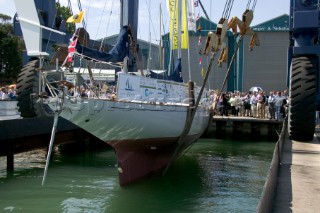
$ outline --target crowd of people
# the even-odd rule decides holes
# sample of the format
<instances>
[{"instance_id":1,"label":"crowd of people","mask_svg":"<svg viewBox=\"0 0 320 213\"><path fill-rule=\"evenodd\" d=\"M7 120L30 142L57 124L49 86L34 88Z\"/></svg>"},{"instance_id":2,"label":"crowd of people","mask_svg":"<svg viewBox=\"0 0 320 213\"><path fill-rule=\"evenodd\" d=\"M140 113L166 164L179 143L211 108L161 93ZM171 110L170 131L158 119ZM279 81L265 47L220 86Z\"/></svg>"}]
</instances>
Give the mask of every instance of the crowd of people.
<instances>
[{"instance_id":1,"label":"crowd of people","mask_svg":"<svg viewBox=\"0 0 320 213\"><path fill-rule=\"evenodd\" d=\"M84 84L76 87L75 88L73 87L69 89L68 94L69 96L87 98L91 98L96 96L102 98L111 99L115 99L116 87L115 85L109 85L103 84L99 86L100 85L97 85L93 87L88 86L88 84Z\"/></svg>"},{"instance_id":2,"label":"crowd of people","mask_svg":"<svg viewBox=\"0 0 320 213\"><path fill-rule=\"evenodd\" d=\"M250 117L264 119L273 119L279 121L283 120L286 115L288 107L288 96L287 89L283 91L271 91L267 95L265 91L241 92L238 91L234 92L222 92L220 95L218 91L211 91L210 95L210 99L212 103L212 106L216 115L225 116L235 116Z\"/></svg>"},{"instance_id":3,"label":"crowd of people","mask_svg":"<svg viewBox=\"0 0 320 213\"><path fill-rule=\"evenodd\" d=\"M233 116L250 117L264 119L271 119L279 121L283 120L286 116L288 109L288 94L287 90L281 91L271 91L267 95L265 91L241 92L238 91L234 92L222 92L220 95L217 90L210 91L210 100L212 104L212 108L214 109L215 115L226 116ZM107 86L105 85L101 88L97 88L97 90L91 90L87 87L82 85L76 88L78 89L73 88L69 91L69 95L74 96L78 96L88 98L98 95L100 97L110 99L114 99L115 96L116 86L111 85Z\"/></svg>"},{"instance_id":4,"label":"crowd of people","mask_svg":"<svg viewBox=\"0 0 320 213\"><path fill-rule=\"evenodd\" d=\"M13 86L9 87L11 86L3 86L5 87L1 87L0 94L0 100L16 100L16 96L17 97L15 88Z\"/></svg>"}]
</instances>

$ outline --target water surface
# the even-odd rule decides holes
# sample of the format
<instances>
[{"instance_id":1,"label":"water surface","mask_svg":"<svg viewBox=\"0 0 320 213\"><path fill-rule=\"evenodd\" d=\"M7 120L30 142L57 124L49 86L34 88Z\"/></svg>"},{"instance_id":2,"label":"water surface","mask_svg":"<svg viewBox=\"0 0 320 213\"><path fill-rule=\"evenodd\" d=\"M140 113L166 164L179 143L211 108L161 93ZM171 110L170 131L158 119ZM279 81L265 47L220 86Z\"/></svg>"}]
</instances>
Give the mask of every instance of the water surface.
<instances>
[{"instance_id":1,"label":"water surface","mask_svg":"<svg viewBox=\"0 0 320 213\"><path fill-rule=\"evenodd\" d=\"M51 161L45 186L41 186L43 171L45 164L45 150L36 150L31 152L15 155L15 171L11 173L6 173L6 158L0 157L0 212L106 212L110 213L135 212L139 213L162 212L255 212L263 187L270 164L275 143L271 142L253 142L210 139L201 139L188 150L183 156L173 163L165 176L152 178L126 187L119 187L117 172L115 167L116 161L113 150L104 148L98 151L94 150L72 153L56 148Z\"/></svg>"}]
</instances>

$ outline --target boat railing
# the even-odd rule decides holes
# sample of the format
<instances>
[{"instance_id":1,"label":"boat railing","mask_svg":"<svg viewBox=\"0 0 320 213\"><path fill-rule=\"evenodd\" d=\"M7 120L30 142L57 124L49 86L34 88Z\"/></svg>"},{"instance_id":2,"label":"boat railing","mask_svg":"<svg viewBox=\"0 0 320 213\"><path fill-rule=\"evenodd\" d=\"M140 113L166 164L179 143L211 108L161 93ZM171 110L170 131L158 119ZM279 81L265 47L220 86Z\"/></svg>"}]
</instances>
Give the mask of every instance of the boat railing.
<instances>
[{"instance_id":1,"label":"boat railing","mask_svg":"<svg viewBox=\"0 0 320 213\"><path fill-rule=\"evenodd\" d=\"M116 94L112 92L108 91L102 92L94 88L89 85L86 85L88 90L92 93L89 97L81 96L81 92L76 89L73 83L64 80L54 81L49 82L48 80L45 80L45 84L48 88L50 92L50 96L54 97L58 97L59 92L63 92L68 99L80 98L85 99L107 100L121 102L135 103L144 104L171 106L185 106L185 107L189 106L190 98L177 97L165 98L160 97L156 98L151 97L148 99L142 99L141 95L137 95L132 98L118 98ZM207 97L203 97L200 102L198 106L209 107L211 101ZM69 92L73 90L73 94Z\"/></svg>"}]
</instances>

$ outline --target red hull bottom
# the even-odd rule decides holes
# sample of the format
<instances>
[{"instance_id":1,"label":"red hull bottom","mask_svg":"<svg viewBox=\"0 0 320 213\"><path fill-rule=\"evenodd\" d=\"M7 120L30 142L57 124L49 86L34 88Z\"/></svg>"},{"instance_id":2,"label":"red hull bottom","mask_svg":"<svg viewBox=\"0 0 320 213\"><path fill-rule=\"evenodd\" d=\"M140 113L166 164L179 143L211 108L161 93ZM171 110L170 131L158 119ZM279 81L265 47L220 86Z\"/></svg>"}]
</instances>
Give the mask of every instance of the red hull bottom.
<instances>
[{"instance_id":1,"label":"red hull bottom","mask_svg":"<svg viewBox=\"0 0 320 213\"><path fill-rule=\"evenodd\" d=\"M149 139L118 141L112 141L106 142L113 147L116 153L118 165L119 177L119 182L121 186L127 185L148 177L161 174L168 165L172 159L179 157L181 153L179 153L175 156L173 156L178 145L177 142L178 138L164 138L159 139ZM179 148L181 152L187 147L198 139L200 135L196 135L192 136L188 136L184 142Z\"/></svg>"}]
</instances>

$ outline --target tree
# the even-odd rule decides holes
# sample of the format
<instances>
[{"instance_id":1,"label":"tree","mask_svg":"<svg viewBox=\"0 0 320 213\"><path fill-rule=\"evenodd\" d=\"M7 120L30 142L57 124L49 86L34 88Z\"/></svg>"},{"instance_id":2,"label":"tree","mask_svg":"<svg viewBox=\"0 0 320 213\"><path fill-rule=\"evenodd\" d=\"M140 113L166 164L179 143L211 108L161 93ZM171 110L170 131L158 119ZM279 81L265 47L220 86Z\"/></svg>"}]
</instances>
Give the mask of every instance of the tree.
<instances>
[{"instance_id":1,"label":"tree","mask_svg":"<svg viewBox=\"0 0 320 213\"><path fill-rule=\"evenodd\" d=\"M22 66L22 63L20 43L19 39L12 34L13 30L13 26L10 22L12 19L9 15L0 14L0 76L1 82L6 82L4 83L10 84L15 83L19 72Z\"/></svg>"},{"instance_id":2,"label":"tree","mask_svg":"<svg viewBox=\"0 0 320 213\"><path fill-rule=\"evenodd\" d=\"M12 24L9 22L11 21L11 17L7 15L3 14L0 14L0 31L1 31L7 34L10 33L12 33L13 27L12 29Z\"/></svg>"},{"instance_id":3,"label":"tree","mask_svg":"<svg viewBox=\"0 0 320 213\"><path fill-rule=\"evenodd\" d=\"M57 2L56 5L57 13L57 17L61 17L65 22L70 16L72 16L71 12L67 7L61 6L59 2ZM76 28L74 23L66 23L66 31L72 34L74 33L75 29Z\"/></svg>"}]
</instances>

